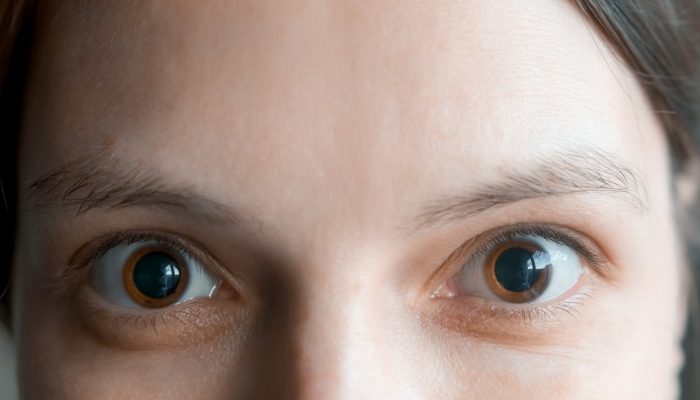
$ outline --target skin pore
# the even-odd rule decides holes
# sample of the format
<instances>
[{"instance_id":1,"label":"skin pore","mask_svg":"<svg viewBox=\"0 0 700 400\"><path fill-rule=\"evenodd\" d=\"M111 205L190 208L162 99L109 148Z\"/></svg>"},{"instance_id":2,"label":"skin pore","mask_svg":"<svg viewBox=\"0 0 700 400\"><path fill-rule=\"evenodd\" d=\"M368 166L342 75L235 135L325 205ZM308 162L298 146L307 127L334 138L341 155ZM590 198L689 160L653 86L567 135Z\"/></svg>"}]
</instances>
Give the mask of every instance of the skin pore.
<instances>
[{"instance_id":1,"label":"skin pore","mask_svg":"<svg viewBox=\"0 0 700 400\"><path fill-rule=\"evenodd\" d=\"M22 396L29 398L225 398L436 398L658 399L675 397L685 311L682 291L683 263L673 216L669 160L662 130L637 81L572 4L556 0L409 2L266 2L241 0L203 3L181 1L155 2L67 3L42 9L30 71L20 149L20 208L14 301ZM563 234L582 260L583 272L574 285L545 302L517 304L459 292L453 280L491 237L515 229ZM131 309L114 304L90 284L97 261L114 238L172 242L192 253L204 269L224 282L216 295L158 309Z\"/></svg>"}]
</instances>

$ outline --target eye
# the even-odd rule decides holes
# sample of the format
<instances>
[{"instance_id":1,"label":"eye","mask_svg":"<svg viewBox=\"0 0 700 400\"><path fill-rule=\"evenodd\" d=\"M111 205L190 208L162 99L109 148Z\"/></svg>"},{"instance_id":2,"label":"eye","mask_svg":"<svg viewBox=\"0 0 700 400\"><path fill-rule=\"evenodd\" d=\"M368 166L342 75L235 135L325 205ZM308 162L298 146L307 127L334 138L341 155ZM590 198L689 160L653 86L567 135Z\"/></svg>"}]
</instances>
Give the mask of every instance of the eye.
<instances>
[{"instance_id":1,"label":"eye","mask_svg":"<svg viewBox=\"0 0 700 400\"><path fill-rule=\"evenodd\" d=\"M440 297L473 296L497 301L513 303L526 303L543 302L560 297L577 284L584 270L581 257L572 247L562 242L532 235L509 235L489 241L486 245L474 252L457 274L438 288L433 296Z\"/></svg>"},{"instance_id":2,"label":"eye","mask_svg":"<svg viewBox=\"0 0 700 400\"><path fill-rule=\"evenodd\" d=\"M92 269L91 282L94 289L107 300L119 306L129 308L161 308L193 299L212 297L221 281L205 271L195 259L183 249L167 245L155 240L147 240L118 244L105 251L94 263Z\"/></svg>"}]
</instances>

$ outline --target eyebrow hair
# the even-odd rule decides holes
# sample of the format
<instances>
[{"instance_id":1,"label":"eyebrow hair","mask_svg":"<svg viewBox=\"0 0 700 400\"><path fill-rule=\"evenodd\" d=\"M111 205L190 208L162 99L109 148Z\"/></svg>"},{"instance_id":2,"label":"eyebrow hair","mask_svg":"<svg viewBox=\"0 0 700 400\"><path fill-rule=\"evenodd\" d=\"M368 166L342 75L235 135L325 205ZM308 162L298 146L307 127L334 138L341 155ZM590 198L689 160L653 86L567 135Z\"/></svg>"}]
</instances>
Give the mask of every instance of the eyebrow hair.
<instances>
[{"instance_id":1,"label":"eyebrow hair","mask_svg":"<svg viewBox=\"0 0 700 400\"><path fill-rule=\"evenodd\" d=\"M646 189L643 180L634 169L617 159L611 154L592 147L582 147L576 150L534 160L527 167L512 171L496 181L480 185L464 194L442 197L430 202L412 220L410 230L419 230L457 220L467 219L485 211L526 200L584 193L599 193L615 196L623 196L642 213L647 209ZM157 171L141 169L134 165L124 168L125 163L108 161L96 154L88 154L73 158L55 170L28 183L28 196L33 208L38 209L57 207L75 212L76 216L95 208L116 209L131 207L147 207L187 214L192 217L210 222L261 227L262 223L254 217L206 197L189 188L170 184Z\"/></svg>"},{"instance_id":2,"label":"eyebrow hair","mask_svg":"<svg viewBox=\"0 0 700 400\"><path fill-rule=\"evenodd\" d=\"M625 198L639 212L646 213L648 208L647 190L641 175L630 166L618 159L612 154L591 146L583 146L574 150L562 152L552 156L533 160L531 164L510 172L496 181L479 185L477 189L468 191L468 193L443 197L431 202L419 212L411 226L414 231L456 220L466 219L489 210L526 200L589 193L596 193Z\"/></svg>"},{"instance_id":3,"label":"eyebrow hair","mask_svg":"<svg viewBox=\"0 0 700 400\"><path fill-rule=\"evenodd\" d=\"M166 182L166 178L156 171L133 165L125 167L126 163L113 161L94 153L86 153L71 159L49 173L31 181L27 185L28 199L30 203L29 210L38 210L50 208L60 208L67 211L73 211L76 217L91 210L100 208L110 210L132 207L144 207L186 214L191 217L209 222L236 225L246 224L261 227L261 222L252 216L243 213L198 193L189 187Z\"/></svg>"}]
</instances>

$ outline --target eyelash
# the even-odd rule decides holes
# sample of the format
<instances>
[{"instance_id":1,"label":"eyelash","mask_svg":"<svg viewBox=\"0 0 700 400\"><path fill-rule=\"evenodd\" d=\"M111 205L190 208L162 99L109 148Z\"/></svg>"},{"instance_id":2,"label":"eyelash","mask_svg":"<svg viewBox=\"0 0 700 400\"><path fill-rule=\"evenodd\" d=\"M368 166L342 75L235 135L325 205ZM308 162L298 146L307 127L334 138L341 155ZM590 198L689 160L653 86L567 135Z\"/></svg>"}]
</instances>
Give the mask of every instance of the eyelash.
<instances>
[{"instance_id":1,"label":"eyelash","mask_svg":"<svg viewBox=\"0 0 700 400\"><path fill-rule=\"evenodd\" d=\"M444 300L438 308L446 311L441 319L453 319L446 324L467 326L476 322L501 324L505 321L516 321L529 325L548 320L560 321L560 315L577 316L581 314L579 310L583 302L591 298L594 286L588 282L579 288L577 292L564 301L537 305L518 306L501 304L488 300L476 301L457 298ZM534 236L568 246L587 261L589 268L605 277L611 273L608 259L584 236L570 229L549 224L517 224L487 232L467 241L456 249L450 258L456 257L460 268L476 268L472 261L482 257L504 242L526 235ZM154 241L174 251L197 260L208 268L211 273L217 274L216 263L202 251L187 245L190 241L172 233L133 231L105 235L90 242L78 251L79 255L58 281L58 288L66 295L76 295L81 297L86 293L75 286L83 285L91 265L114 246L142 241ZM101 302L83 298L82 303L89 302L86 316L126 326L152 329L159 332L159 326L167 326L170 322L179 323L190 321L194 330L196 323L192 316L201 310L191 308L198 306L185 304L173 306L169 309L139 313L128 312L108 308Z\"/></svg>"},{"instance_id":2,"label":"eyelash","mask_svg":"<svg viewBox=\"0 0 700 400\"><path fill-rule=\"evenodd\" d=\"M505 242L513 240L523 236L532 236L551 241L571 248L587 262L588 267L603 277L609 278L612 272L609 266L609 259L599 250L595 249L590 245L584 244L585 238L580 234L569 229L549 224L517 224L503 228L498 228L469 240L460 246L450 258L456 258L460 268L478 268L473 261L480 259ZM590 284L579 289L579 292L562 302L552 302L540 305L504 305L488 300L482 301L490 303L476 310L476 314L486 312L489 318L510 318L514 317L529 324L550 317L558 321L559 315L563 312L571 316L580 315L579 308L585 300L592 298L592 288ZM475 243L479 243L475 250L470 250ZM458 298L452 298L447 301L461 300ZM474 305L470 304L467 308L474 309ZM485 235L488 239L482 239Z\"/></svg>"},{"instance_id":3,"label":"eyelash","mask_svg":"<svg viewBox=\"0 0 700 400\"><path fill-rule=\"evenodd\" d=\"M121 232L114 235L107 235L107 239L97 239L98 245L87 252L77 263L79 267L88 267L102 256L108 251L114 247L122 244L129 245L137 242L154 241L170 250L197 260L200 259L193 251L178 240L175 240L167 235L156 232Z\"/></svg>"},{"instance_id":4,"label":"eyelash","mask_svg":"<svg viewBox=\"0 0 700 400\"><path fill-rule=\"evenodd\" d=\"M69 265L60 271L53 284L56 295L66 300L64 304L69 305L68 311L79 314L82 322L90 329L100 334L107 342L128 348L143 346L147 348L155 347L188 337L194 338L203 343L210 332L224 332L227 327L240 324L246 313L245 301L241 291L241 280L226 270L211 256L199 248L197 243L180 235L168 232L150 231L127 231L103 235L89 242L79 249ZM207 272L220 277L227 277L222 298L212 298L205 301L194 300L172 305L161 309L127 310L110 303L94 291L89 283L92 265L109 250L118 245L136 243L134 242L153 241L166 248L197 261ZM178 326L178 330L165 329L170 326ZM130 335L139 339L124 339ZM171 335L182 335L176 338Z\"/></svg>"},{"instance_id":5,"label":"eyelash","mask_svg":"<svg viewBox=\"0 0 700 400\"><path fill-rule=\"evenodd\" d=\"M230 277L230 273L222 268L209 256L199 250L193 249L187 244L188 240L180 238L180 236L172 233L151 231L127 231L103 235L89 242L79 249L74 257L65 268L59 270L53 281L52 287L58 298L77 300L85 294L81 287L88 284L93 264L108 251L118 245L127 245L139 242L152 241L156 242L161 246L183 256L197 261L198 266L206 267L208 273L224 277ZM163 314L172 310L160 310ZM228 279L232 283L234 280ZM152 310L151 314L156 313ZM237 288L232 291L236 292Z\"/></svg>"},{"instance_id":6,"label":"eyelash","mask_svg":"<svg viewBox=\"0 0 700 400\"><path fill-rule=\"evenodd\" d=\"M568 233L561 228L552 225L532 224L518 224L505 228L500 228L498 233L490 233L490 238L488 239L469 255L469 260L464 265L468 267L475 267L472 265L468 265L470 261L486 255L504 242L510 241L522 236L532 236L551 241L558 244L568 246L574 250L586 260L594 270L606 276L610 273L608 268L609 260L600 251L591 249L590 247L582 243L584 239L580 234L572 232ZM470 240L463 245L466 249L474 242ZM460 253L465 249L459 248Z\"/></svg>"}]
</instances>

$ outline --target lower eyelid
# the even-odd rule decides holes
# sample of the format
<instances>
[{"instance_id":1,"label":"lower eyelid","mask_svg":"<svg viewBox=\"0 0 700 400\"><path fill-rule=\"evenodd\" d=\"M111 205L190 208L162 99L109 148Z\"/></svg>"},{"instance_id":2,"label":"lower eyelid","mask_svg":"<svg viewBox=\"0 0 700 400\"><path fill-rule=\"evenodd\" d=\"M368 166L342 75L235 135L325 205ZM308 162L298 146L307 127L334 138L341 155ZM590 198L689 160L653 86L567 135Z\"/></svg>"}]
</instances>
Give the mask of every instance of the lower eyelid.
<instances>
[{"instance_id":1,"label":"lower eyelid","mask_svg":"<svg viewBox=\"0 0 700 400\"><path fill-rule=\"evenodd\" d=\"M149 349L158 349L171 350L175 347L206 344L224 335L236 337L236 333L242 333L252 315L251 310L241 303L231 299L216 299L194 300L172 306L167 309L136 312L132 310L123 310L101 298L96 292L86 285L81 290L74 308L82 325L96 337L104 345L128 350Z\"/></svg>"},{"instance_id":2,"label":"lower eyelid","mask_svg":"<svg viewBox=\"0 0 700 400\"><path fill-rule=\"evenodd\" d=\"M429 300L427 307L428 311L424 316L430 324L437 324L461 336L508 345L543 345L553 336L562 336L558 331L565 327L578 326L587 316L586 307L593 298L599 279L586 273L579 282L565 294L563 299L554 300L539 304L526 303L520 304L499 303L491 300L475 297L438 298Z\"/></svg>"},{"instance_id":3,"label":"lower eyelid","mask_svg":"<svg viewBox=\"0 0 700 400\"><path fill-rule=\"evenodd\" d=\"M563 311L562 307L579 310L581 304L574 306L559 305L555 308L550 306L518 311L495 309L485 306L477 310L475 314L465 314L454 310L440 311L428 316L426 323L433 325L437 324L448 331L466 339L471 339L481 342L513 347L523 347L567 344L572 345L577 344L567 332L575 331L575 327L581 326L576 321L578 317L572 315L571 311ZM562 323L559 316L563 316L569 320ZM453 306L443 304L439 308L449 308ZM574 314L581 311L573 311ZM586 301L582 298L580 302Z\"/></svg>"}]
</instances>

